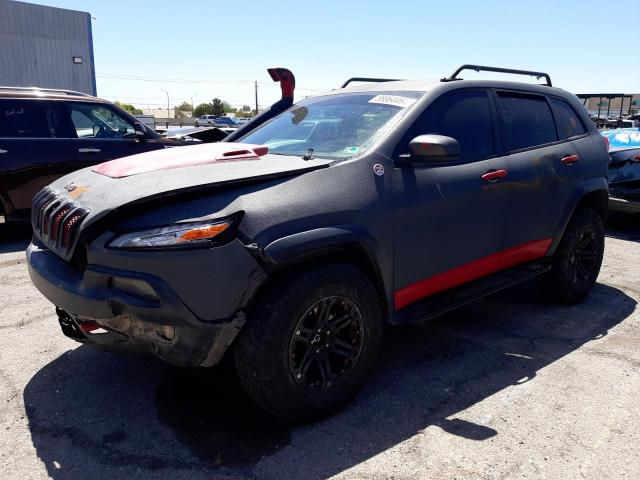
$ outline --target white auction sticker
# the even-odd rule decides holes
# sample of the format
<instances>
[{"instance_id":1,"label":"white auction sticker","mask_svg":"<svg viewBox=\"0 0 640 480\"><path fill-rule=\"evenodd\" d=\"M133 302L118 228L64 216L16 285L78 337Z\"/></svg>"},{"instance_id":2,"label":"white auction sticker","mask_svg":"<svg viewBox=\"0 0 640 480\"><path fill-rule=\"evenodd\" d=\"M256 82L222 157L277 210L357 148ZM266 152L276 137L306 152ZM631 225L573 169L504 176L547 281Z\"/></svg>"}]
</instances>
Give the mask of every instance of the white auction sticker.
<instances>
[{"instance_id":1,"label":"white auction sticker","mask_svg":"<svg viewBox=\"0 0 640 480\"><path fill-rule=\"evenodd\" d=\"M412 98L395 95L378 95L370 99L368 103L381 104L386 105L390 105L399 107L403 108L407 108L413 105L416 101L416 99Z\"/></svg>"}]
</instances>

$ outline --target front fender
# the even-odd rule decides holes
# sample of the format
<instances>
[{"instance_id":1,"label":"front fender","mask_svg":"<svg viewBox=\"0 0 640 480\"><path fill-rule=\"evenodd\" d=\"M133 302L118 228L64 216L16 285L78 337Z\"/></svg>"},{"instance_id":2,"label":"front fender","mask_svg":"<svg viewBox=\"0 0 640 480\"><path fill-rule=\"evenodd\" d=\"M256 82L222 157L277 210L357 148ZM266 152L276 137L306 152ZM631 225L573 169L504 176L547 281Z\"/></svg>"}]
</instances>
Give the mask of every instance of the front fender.
<instances>
[{"instance_id":1,"label":"front fender","mask_svg":"<svg viewBox=\"0 0 640 480\"><path fill-rule=\"evenodd\" d=\"M385 294L387 305L393 305L392 264L389 249L385 249L383 243L375 232L363 225L351 224L344 224L328 227L324 227L296 233L273 241L266 246L263 251L267 259L275 265L283 265L292 264L354 246L359 246L366 252Z\"/></svg>"}]
</instances>

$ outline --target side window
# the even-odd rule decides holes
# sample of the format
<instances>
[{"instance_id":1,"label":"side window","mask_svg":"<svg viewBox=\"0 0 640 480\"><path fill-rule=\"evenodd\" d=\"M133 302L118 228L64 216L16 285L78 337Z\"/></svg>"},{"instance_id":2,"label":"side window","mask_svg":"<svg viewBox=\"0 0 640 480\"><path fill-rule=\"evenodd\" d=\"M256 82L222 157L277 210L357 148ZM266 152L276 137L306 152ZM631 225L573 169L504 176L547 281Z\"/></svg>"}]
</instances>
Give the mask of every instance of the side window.
<instances>
[{"instance_id":1,"label":"side window","mask_svg":"<svg viewBox=\"0 0 640 480\"><path fill-rule=\"evenodd\" d=\"M584 134L587 130L575 111L568 102L559 98L550 98L558 124L560 136L563 138L569 138Z\"/></svg>"},{"instance_id":2,"label":"side window","mask_svg":"<svg viewBox=\"0 0 640 480\"><path fill-rule=\"evenodd\" d=\"M403 155L409 152L409 142L415 137L425 134L438 134L454 138L459 142L461 153L460 157L461 161L470 161L489 156L495 153L491 108L488 93L484 91L463 90L445 95L431 104L405 135L395 154Z\"/></svg>"},{"instance_id":3,"label":"side window","mask_svg":"<svg viewBox=\"0 0 640 480\"><path fill-rule=\"evenodd\" d=\"M59 129L57 112L55 110L51 102L6 99L8 100L0 100L0 137L7 138L51 138L56 136L56 129Z\"/></svg>"},{"instance_id":4,"label":"side window","mask_svg":"<svg viewBox=\"0 0 640 480\"><path fill-rule=\"evenodd\" d=\"M541 96L504 93L498 93L499 107L502 116L503 138L504 147L509 151L547 144L557 140L555 124L550 108L545 98Z\"/></svg>"},{"instance_id":5,"label":"side window","mask_svg":"<svg viewBox=\"0 0 640 480\"><path fill-rule=\"evenodd\" d=\"M86 104L73 102L67 105L68 111L76 133L78 138L116 138L131 138L135 136L134 126L126 119L113 110L101 104Z\"/></svg>"}]
</instances>

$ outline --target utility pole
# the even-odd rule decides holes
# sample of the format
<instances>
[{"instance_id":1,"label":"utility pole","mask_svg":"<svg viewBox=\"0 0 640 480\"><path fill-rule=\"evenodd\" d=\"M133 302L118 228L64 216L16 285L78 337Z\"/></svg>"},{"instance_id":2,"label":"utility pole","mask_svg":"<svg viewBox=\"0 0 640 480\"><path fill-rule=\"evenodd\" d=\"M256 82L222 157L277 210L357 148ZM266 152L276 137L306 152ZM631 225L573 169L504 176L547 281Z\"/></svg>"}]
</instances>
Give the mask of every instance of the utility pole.
<instances>
[{"instance_id":1,"label":"utility pole","mask_svg":"<svg viewBox=\"0 0 640 480\"><path fill-rule=\"evenodd\" d=\"M170 105L169 94L168 90L162 89L160 90L163 91L166 93L167 97L167 117L166 126L167 130L169 128L170 114L169 107Z\"/></svg>"},{"instance_id":2,"label":"utility pole","mask_svg":"<svg viewBox=\"0 0 640 480\"><path fill-rule=\"evenodd\" d=\"M258 115L258 82L256 79L255 84L255 114Z\"/></svg>"}]
</instances>

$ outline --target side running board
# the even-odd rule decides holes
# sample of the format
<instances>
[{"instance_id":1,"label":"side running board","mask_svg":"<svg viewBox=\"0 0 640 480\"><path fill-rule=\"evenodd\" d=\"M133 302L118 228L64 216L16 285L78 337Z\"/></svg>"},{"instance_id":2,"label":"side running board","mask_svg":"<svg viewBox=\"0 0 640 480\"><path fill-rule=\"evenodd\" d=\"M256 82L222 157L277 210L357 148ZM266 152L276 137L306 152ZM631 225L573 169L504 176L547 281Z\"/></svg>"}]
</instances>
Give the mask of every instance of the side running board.
<instances>
[{"instance_id":1,"label":"side running board","mask_svg":"<svg viewBox=\"0 0 640 480\"><path fill-rule=\"evenodd\" d=\"M394 313L389 320L393 324L403 324L424 322L481 298L530 279L551 270L550 259L543 260L506 270L445 292L432 296L410 305Z\"/></svg>"}]
</instances>

